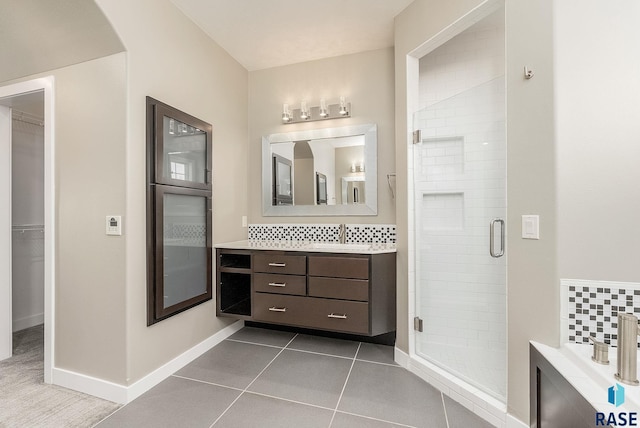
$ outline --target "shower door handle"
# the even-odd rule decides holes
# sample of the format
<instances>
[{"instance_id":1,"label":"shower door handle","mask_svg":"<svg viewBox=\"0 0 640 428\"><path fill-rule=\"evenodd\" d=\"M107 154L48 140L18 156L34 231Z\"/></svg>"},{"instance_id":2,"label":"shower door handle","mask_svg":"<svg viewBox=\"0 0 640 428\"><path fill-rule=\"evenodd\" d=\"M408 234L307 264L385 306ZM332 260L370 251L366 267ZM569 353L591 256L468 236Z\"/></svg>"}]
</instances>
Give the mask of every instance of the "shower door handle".
<instances>
[{"instance_id":1,"label":"shower door handle","mask_svg":"<svg viewBox=\"0 0 640 428\"><path fill-rule=\"evenodd\" d=\"M502 257L504 255L505 243L505 221L502 219L493 219L490 224L490 239L489 245L490 255L495 258ZM494 249L495 245L494 240L495 242L495 227L496 223L500 223L500 251L496 253Z\"/></svg>"}]
</instances>

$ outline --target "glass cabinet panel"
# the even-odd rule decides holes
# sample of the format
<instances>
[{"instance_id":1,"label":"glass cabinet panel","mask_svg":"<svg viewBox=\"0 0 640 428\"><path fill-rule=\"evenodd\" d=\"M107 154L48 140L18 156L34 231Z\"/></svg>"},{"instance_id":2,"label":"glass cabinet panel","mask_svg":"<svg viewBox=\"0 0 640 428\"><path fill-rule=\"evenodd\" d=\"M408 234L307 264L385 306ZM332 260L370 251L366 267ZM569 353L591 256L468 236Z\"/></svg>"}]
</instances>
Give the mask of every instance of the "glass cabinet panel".
<instances>
[{"instance_id":1,"label":"glass cabinet panel","mask_svg":"<svg viewBox=\"0 0 640 428\"><path fill-rule=\"evenodd\" d=\"M165 184L186 187L205 189L211 189L211 126L191 116L165 105L156 105L155 110L155 131L156 137L155 182Z\"/></svg>"},{"instance_id":2,"label":"glass cabinet panel","mask_svg":"<svg viewBox=\"0 0 640 428\"><path fill-rule=\"evenodd\" d=\"M206 132L173 118L167 116L163 116L163 132L164 136L163 143L163 166L162 171L164 179L178 180L203 184L207 183L207 167L206 163L207 155L207 144Z\"/></svg>"},{"instance_id":3,"label":"glass cabinet panel","mask_svg":"<svg viewBox=\"0 0 640 428\"><path fill-rule=\"evenodd\" d=\"M207 231L206 210L207 201L205 197L198 196L177 195L165 192L163 204L163 249L164 253L163 274L163 305L164 309L207 292L207 250L206 235Z\"/></svg>"},{"instance_id":4,"label":"glass cabinet panel","mask_svg":"<svg viewBox=\"0 0 640 428\"><path fill-rule=\"evenodd\" d=\"M158 216L156 224L156 245L157 249L156 278L157 290L160 298L156 298L156 314L161 317L194 304L211 297L212 288L211 283L211 241L209 232L211 221L209 206L210 200L207 191L175 188L168 186L156 186L156 212Z\"/></svg>"},{"instance_id":5,"label":"glass cabinet panel","mask_svg":"<svg viewBox=\"0 0 640 428\"><path fill-rule=\"evenodd\" d=\"M273 156L273 205L289 205L293 204L292 169L292 161L274 153Z\"/></svg>"}]
</instances>

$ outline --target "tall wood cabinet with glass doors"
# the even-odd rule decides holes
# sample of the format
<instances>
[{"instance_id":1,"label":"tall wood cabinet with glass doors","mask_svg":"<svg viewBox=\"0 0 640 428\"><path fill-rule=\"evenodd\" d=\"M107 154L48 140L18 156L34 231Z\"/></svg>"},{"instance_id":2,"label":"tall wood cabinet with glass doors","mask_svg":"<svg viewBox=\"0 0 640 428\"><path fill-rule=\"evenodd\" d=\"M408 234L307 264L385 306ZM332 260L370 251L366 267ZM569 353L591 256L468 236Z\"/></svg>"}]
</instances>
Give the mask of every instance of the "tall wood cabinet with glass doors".
<instances>
[{"instance_id":1,"label":"tall wood cabinet with glass doors","mask_svg":"<svg viewBox=\"0 0 640 428\"><path fill-rule=\"evenodd\" d=\"M199 304L212 298L212 249L211 236L212 214L212 155L212 125L147 96L147 323L150 325Z\"/></svg>"}]
</instances>

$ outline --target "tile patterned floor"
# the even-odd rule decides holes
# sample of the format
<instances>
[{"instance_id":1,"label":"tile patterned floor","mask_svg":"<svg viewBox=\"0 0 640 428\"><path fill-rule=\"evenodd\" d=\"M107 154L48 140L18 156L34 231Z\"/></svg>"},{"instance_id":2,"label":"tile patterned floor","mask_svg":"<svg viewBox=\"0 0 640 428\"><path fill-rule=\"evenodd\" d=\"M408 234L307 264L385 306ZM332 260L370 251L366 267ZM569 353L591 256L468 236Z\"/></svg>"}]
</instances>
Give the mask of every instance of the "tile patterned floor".
<instances>
[{"instance_id":1,"label":"tile patterned floor","mask_svg":"<svg viewBox=\"0 0 640 428\"><path fill-rule=\"evenodd\" d=\"M271 428L351 428L414 427L443 428L488 428L492 426L422 380L395 364L392 347L250 327L245 327L134 401L118 410L98 424L97 428L156 427L246 428L251 427Z\"/></svg>"}]
</instances>

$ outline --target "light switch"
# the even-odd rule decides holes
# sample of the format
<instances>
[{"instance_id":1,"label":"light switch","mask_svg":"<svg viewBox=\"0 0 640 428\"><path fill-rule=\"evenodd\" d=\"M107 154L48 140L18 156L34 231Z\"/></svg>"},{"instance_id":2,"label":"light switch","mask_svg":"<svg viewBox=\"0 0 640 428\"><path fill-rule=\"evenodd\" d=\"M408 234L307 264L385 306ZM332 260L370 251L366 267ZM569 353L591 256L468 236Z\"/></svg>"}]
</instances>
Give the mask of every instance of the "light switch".
<instances>
[{"instance_id":1,"label":"light switch","mask_svg":"<svg viewBox=\"0 0 640 428\"><path fill-rule=\"evenodd\" d=\"M539 240L539 215L522 215L522 239L534 239Z\"/></svg>"},{"instance_id":2,"label":"light switch","mask_svg":"<svg viewBox=\"0 0 640 428\"><path fill-rule=\"evenodd\" d=\"M122 235L122 221L121 216L113 215L106 215L106 234L109 235L119 236Z\"/></svg>"},{"instance_id":3,"label":"light switch","mask_svg":"<svg viewBox=\"0 0 640 428\"><path fill-rule=\"evenodd\" d=\"M242 216L242 227L248 227L248 225L247 216Z\"/></svg>"}]
</instances>

